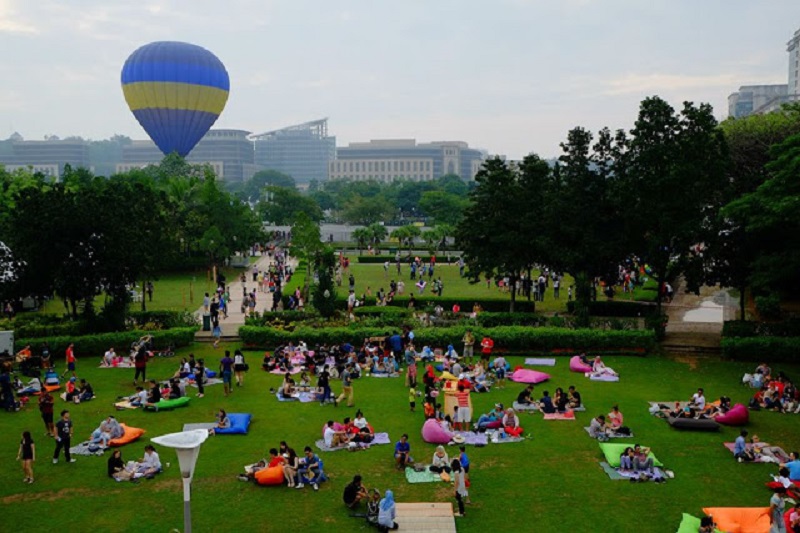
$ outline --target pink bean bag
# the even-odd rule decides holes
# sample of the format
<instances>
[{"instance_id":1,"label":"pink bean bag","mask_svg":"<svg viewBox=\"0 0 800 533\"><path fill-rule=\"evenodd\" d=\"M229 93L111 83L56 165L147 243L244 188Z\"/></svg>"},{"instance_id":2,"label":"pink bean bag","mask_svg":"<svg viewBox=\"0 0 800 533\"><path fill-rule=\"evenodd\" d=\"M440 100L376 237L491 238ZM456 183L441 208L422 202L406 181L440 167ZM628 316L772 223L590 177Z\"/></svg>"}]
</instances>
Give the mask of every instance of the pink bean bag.
<instances>
[{"instance_id":1,"label":"pink bean bag","mask_svg":"<svg viewBox=\"0 0 800 533\"><path fill-rule=\"evenodd\" d=\"M749 420L749 410L742 404L735 404L728 412L723 415L717 416L715 419L718 423L731 426L741 426L747 424Z\"/></svg>"},{"instance_id":2,"label":"pink bean bag","mask_svg":"<svg viewBox=\"0 0 800 533\"><path fill-rule=\"evenodd\" d=\"M490 422L484 426L488 429L498 429L503 427L502 420L497 420Z\"/></svg>"},{"instance_id":3,"label":"pink bean bag","mask_svg":"<svg viewBox=\"0 0 800 533\"><path fill-rule=\"evenodd\" d=\"M528 369L518 369L511 374L510 379L515 382L534 384L540 383L549 379L551 375L541 372Z\"/></svg>"},{"instance_id":4,"label":"pink bean bag","mask_svg":"<svg viewBox=\"0 0 800 533\"><path fill-rule=\"evenodd\" d=\"M571 357L569 367L572 372L584 373L588 372L592 372L592 366L582 362L580 356L576 356Z\"/></svg>"},{"instance_id":5,"label":"pink bean bag","mask_svg":"<svg viewBox=\"0 0 800 533\"><path fill-rule=\"evenodd\" d=\"M453 434L444 430L435 419L427 419L423 425L422 430L423 441L434 444L447 444L452 440Z\"/></svg>"}]
</instances>

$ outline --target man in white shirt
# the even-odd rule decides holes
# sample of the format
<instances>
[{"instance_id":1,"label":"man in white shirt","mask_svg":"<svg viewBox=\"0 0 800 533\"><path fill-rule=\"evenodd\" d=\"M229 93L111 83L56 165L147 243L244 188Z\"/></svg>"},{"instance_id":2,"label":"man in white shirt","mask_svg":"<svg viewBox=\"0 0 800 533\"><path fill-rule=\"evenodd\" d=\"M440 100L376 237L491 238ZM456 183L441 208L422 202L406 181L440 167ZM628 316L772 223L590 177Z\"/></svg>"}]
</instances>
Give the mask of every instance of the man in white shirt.
<instances>
[{"instance_id":1,"label":"man in white shirt","mask_svg":"<svg viewBox=\"0 0 800 533\"><path fill-rule=\"evenodd\" d=\"M349 442L345 432L338 432L333 429L333 421L329 419L323 434L323 438L325 445L329 448L338 447Z\"/></svg>"},{"instance_id":2,"label":"man in white shirt","mask_svg":"<svg viewBox=\"0 0 800 533\"><path fill-rule=\"evenodd\" d=\"M103 360L105 365L105 366L109 366L109 367L113 365L113 362L116 357L115 351L113 347L112 347L106 352L105 352Z\"/></svg>"},{"instance_id":3,"label":"man in white shirt","mask_svg":"<svg viewBox=\"0 0 800 533\"><path fill-rule=\"evenodd\" d=\"M704 392L702 388L698 388L697 392L692 396L691 405L697 410L702 412L705 408L706 402L704 395Z\"/></svg>"},{"instance_id":4,"label":"man in white shirt","mask_svg":"<svg viewBox=\"0 0 800 533\"><path fill-rule=\"evenodd\" d=\"M152 445L147 445L145 448L145 454L137 467L137 473L143 476L154 475L160 472L162 468L159 456Z\"/></svg>"}]
</instances>

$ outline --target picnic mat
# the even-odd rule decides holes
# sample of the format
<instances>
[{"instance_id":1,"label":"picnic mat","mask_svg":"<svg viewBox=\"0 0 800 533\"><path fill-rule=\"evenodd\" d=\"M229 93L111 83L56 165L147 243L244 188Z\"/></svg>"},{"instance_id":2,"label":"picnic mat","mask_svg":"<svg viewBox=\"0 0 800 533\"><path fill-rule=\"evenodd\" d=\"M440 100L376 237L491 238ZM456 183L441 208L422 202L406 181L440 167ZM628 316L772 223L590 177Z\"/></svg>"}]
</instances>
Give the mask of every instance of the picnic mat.
<instances>
[{"instance_id":1,"label":"picnic mat","mask_svg":"<svg viewBox=\"0 0 800 533\"><path fill-rule=\"evenodd\" d=\"M632 432L630 435L624 435L616 433L612 433L614 434L608 435L609 438L633 438L634 436ZM590 427L584 427L584 429L587 433L591 437Z\"/></svg>"},{"instance_id":2,"label":"picnic mat","mask_svg":"<svg viewBox=\"0 0 800 533\"><path fill-rule=\"evenodd\" d=\"M400 376L400 374L398 373L394 373L388 374L390 373L373 373L367 374L367 376L377 378L395 378Z\"/></svg>"},{"instance_id":3,"label":"picnic mat","mask_svg":"<svg viewBox=\"0 0 800 533\"><path fill-rule=\"evenodd\" d=\"M488 438L486 434L482 433L457 431L453 434L457 434L463 436L466 440L462 443L458 443L451 441L447 444L451 445L455 445L459 444L468 445L483 446L488 444Z\"/></svg>"},{"instance_id":4,"label":"picnic mat","mask_svg":"<svg viewBox=\"0 0 800 533\"><path fill-rule=\"evenodd\" d=\"M216 427L216 423L191 423L183 425L183 431L188 431L202 429L208 430Z\"/></svg>"},{"instance_id":5,"label":"picnic mat","mask_svg":"<svg viewBox=\"0 0 800 533\"><path fill-rule=\"evenodd\" d=\"M222 379L216 378L206 378L205 382L204 383L204 387L215 385L223 383ZM194 380L189 380L190 387L199 388Z\"/></svg>"},{"instance_id":6,"label":"picnic mat","mask_svg":"<svg viewBox=\"0 0 800 533\"><path fill-rule=\"evenodd\" d=\"M419 472L410 467L406 467L405 472L406 478L409 483L417 483L440 482L442 481L440 475L429 471L427 468L423 471Z\"/></svg>"},{"instance_id":7,"label":"picnic mat","mask_svg":"<svg viewBox=\"0 0 800 533\"><path fill-rule=\"evenodd\" d=\"M281 375L285 375L287 371L282 370L278 369L276 369L269 372L272 374ZM297 367L293 367L292 369L288 371L291 375L293 375L301 372L302 370L301 368Z\"/></svg>"},{"instance_id":8,"label":"picnic mat","mask_svg":"<svg viewBox=\"0 0 800 533\"><path fill-rule=\"evenodd\" d=\"M512 443L521 442L526 439L522 437L509 437L503 432L496 430L488 430L486 434L488 441L493 444ZM502 435L506 435L506 437L502 439Z\"/></svg>"},{"instance_id":9,"label":"picnic mat","mask_svg":"<svg viewBox=\"0 0 800 533\"><path fill-rule=\"evenodd\" d=\"M534 366L556 366L556 358L526 358L524 364Z\"/></svg>"},{"instance_id":10,"label":"picnic mat","mask_svg":"<svg viewBox=\"0 0 800 533\"><path fill-rule=\"evenodd\" d=\"M111 368L130 369L135 368L134 364L133 364L128 361L129 362L123 362L119 363L116 365L108 366L101 363L98 367L99 368L104 368L106 369Z\"/></svg>"},{"instance_id":11,"label":"picnic mat","mask_svg":"<svg viewBox=\"0 0 800 533\"><path fill-rule=\"evenodd\" d=\"M619 376L615 376L603 374L601 375L597 375L590 373L585 373L586 377L593 381L610 382L619 382Z\"/></svg>"},{"instance_id":12,"label":"picnic mat","mask_svg":"<svg viewBox=\"0 0 800 533\"><path fill-rule=\"evenodd\" d=\"M357 443L359 448L368 448L373 445L386 445L391 443L388 433L375 433L373 441L369 443ZM329 452L344 450L349 448L349 446L327 447L322 439L315 441L315 445L322 451Z\"/></svg>"},{"instance_id":13,"label":"picnic mat","mask_svg":"<svg viewBox=\"0 0 800 533\"><path fill-rule=\"evenodd\" d=\"M124 401L117 402L113 405L119 410L126 409L137 409L138 407L131 404L132 403L128 400L124 400Z\"/></svg>"},{"instance_id":14,"label":"picnic mat","mask_svg":"<svg viewBox=\"0 0 800 533\"><path fill-rule=\"evenodd\" d=\"M544 414L544 420L575 420L575 415L573 411L568 411L564 413L556 413Z\"/></svg>"},{"instance_id":15,"label":"picnic mat","mask_svg":"<svg viewBox=\"0 0 800 533\"><path fill-rule=\"evenodd\" d=\"M629 480L633 478L640 478L640 472L622 472L615 468L610 466L607 462L599 462L600 466L609 477L611 480ZM662 469L658 467L653 468L654 476L647 481L653 481L658 478L667 479L667 477Z\"/></svg>"},{"instance_id":16,"label":"picnic mat","mask_svg":"<svg viewBox=\"0 0 800 533\"><path fill-rule=\"evenodd\" d=\"M278 393L280 392L276 392L275 395L278 401L285 402L299 401L302 403L308 403L316 401L314 397L314 393L306 392L297 392L293 394L290 398L285 398Z\"/></svg>"},{"instance_id":17,"label":"picnic mat","mask_svg":"<svg viewBox=\"0 0 800 533\"><path fill-rule=\"evenodd\" d=\"M527 405L520 404L515 401L512 405L515 411L521 411L528 412L539 411L538 407L536 403Z\"/></svg>"},{"instance_id":18,"label":"picnic mat","mask_svg":"<svg viewBox=\"0 0 800 533\"><path fill-rule=\"evenodd\" d=\"M742 462L759 463L764 463L773 462L771 458L766 456L760 455L756 460L752 461L744 461ZM731 442L724 442L723 445L733 454L735 447L735 443ZM752 444L747 442L746 447L748 449L752 449ZM760 443L765 446L769 446L769 443Z\"/></svg>"},{"instance_id":19,"label":"picnic mat","mask_svg":"<svg viewBox=\"0 0 800 533\"><path fill-rule=\"evenodd\" d=\"M99 448L96 444L91 446L88 442L83 442L70 448L70 455L89 456L103 456L105 449L103 448ZM98 447L98 449L94 451L90 451L90 446L93 448Z\"/></svg>"}]
</instances>

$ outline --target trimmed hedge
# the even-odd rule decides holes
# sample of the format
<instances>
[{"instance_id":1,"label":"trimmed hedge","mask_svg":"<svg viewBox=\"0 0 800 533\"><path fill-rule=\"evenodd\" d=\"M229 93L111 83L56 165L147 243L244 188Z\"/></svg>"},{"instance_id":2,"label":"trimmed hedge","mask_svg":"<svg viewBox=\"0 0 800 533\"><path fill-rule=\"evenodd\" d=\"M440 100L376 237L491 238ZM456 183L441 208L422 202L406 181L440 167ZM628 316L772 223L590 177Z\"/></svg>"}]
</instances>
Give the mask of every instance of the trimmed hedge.
<instances>
[{"instance_id":1,"label":"trimmed hedge","mask_svg":"<svg viewBox=\"0 0 800 533\"><path fill-rule=\"evenodd\" d=\"M398 319L411 318L412 311L404 307L384 306L366 306L355 308L353 312L355 316L364 317L384 317L389 318L397 317Z\"/></svg>"},{"instance_id":2,"label":"trimmed hedge","mask_svg":"<svg viewBox=\"0 0 800 533\"><path fill-rule=\"evenodd\" d=\"M797 362L800 352L800 337L731 337L722 339L721 343L723 356L733 360L752 361Z\"/></svg>"},{"instance_id":3,"label":"trimmed hedge","mask_svg":"<svg viewBox=\"0 0 800 533\"><path fill-rule=\"evenodd\" d=\"M652 331L616 331L556 328L533 328L514 326L507 326L491 328L458 326L447 328L425 328L415 329L415 343L418 347L429 345L439 347L454 343L459 344L467 329L472 329L477 339L488 334L494 341L496 349L517 351L546 352L555 350L570 351L613 351L648 352L655 346L655 337ZM385 328L340 327L328 328L299 327L291 332L274 328L242 326L238 334L247 346L263 349L272 349L281 344L290 341L297 342L302 340L311 345L324 344L360 343L364 338L385 335Z\"/></svg>"},{"instance_id":4,"label":"trimmed hedge","mask_svg":"<svg viewBox=\"0 0 800 533\"><path fill-rule=\"evenodd\" d=\"M198 320L194 314L186 311L134 311L129 313L128 320L138 328L150 329L143 327L149 324L154 326L159 329L167 329L198 326L199 324Z\"/></svg>"},{"instance_id":5,"label":"trimmed hedge","mask_svg":"<svg viewBox=\"0 0 800 533\"><path fill-rule=\"evenodd\" d=\"M132 343L145 335L151 335L155 349L164 348L171 344L177 347L187 346L194 341L196 328L173 328L173 329L154 331L132 331L79 336L63 336L40 338L15 338L15 349L18 350L30 343L35 352L44 341L48 341L51 353L55 359L62 358L69 344L73 342L77 358L100 356L112 345L118 353L127 354Z\"/></svg>"},{"instance_id":6,"label":"trimmed hedge","mask_svg":"<svg viewBox=\"0 0 800 533\"><path fill-rule=\"evenodd\" d=\"M613 317L644 317L656 312L656 306L653 304L632 302L628 301L598 301L590 302L589 307L589 314L594 316ZM569 313L574 313L575 301L568 301L567 308Z\"/></svg>"},{"instance_id":7,"label":"trimmed hedge","mask_svg":"<svg viewBox=\"0 0 800 533\"><path fill-rule=\"evenodd\" d=\"M280 312L265 312L252 316L248 316L245 320L246 325L253 326L265 326L277 324L288 324L294 322L301 322L320 317L316 313L308 311L291 311L288 310Z\"/></svg>"},{"instance_id":8,"label":"trimmed hedge","mask_svg":"<svg viewBox=\"0 0 800 533\"><path fill-rule=\"evenodd\" d=\"M723 326L722 335L729 338L741 338L762 336L771 337L800 337L800 320L793 319L777 322L762 322L735 320L736 321L726 321Z\"/></svg>"}]
</instances>

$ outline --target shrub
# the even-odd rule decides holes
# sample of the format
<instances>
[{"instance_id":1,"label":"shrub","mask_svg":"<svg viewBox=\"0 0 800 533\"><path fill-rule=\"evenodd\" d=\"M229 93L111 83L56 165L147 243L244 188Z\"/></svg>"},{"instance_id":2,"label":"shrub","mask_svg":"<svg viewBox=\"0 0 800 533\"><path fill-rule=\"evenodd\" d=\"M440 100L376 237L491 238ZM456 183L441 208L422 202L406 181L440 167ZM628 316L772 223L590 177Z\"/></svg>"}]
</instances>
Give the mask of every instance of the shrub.
<instances>
[{"instance_id":1,"label":"shrub","mask_svg":"<svg viewBox=\"0 0 800 533\"><path fill-rule=\"evenodd\" d=\"M475 303L479 304L484 311L493 312L508 312L510 300L489 300L465 298L447 297L422 297L418 298L415 296L416 305L414 309L418 311L429 307L433 308L437 305L441 305L444 309L448 311L452 309L453 305L459 304L464 312L469 312ZM533 313L535 310L535 301L515 300L515 312L526 312ZM407 308L409 297L406 295L396 297L386 307L398 307ZM368 307L374 306L376 301L375 297L366 297L366 303ZM340 308L346 308L346 298L341 298L337 300Z\"/></svg>"},{"instance_id":2,"label":"shrub","mask_svg":"<svg viewBox=\"0 0 800 533\"><path fill-rule=\"evenodd\" d=\"M396 258L392 255L379 255L373 256L367 255L365 256L357 256L356 259L358 263L371 264L382 264L388 261L392 264L396 264ZM415 256L409 256L402 252L400 259L402 263L408 263L415 257L420 257L421 261L428 263L431 259L431 255ZM444 260L446 263L446 257L438 256L437 261Z\"/></svg>"},{"instance_id":3,"label":"shrub","mask_svg":"<svg viewBox=\"0 0 800 533\"><path fill-rule=\"evenodd\" d=\"M301 322L319 317L315 313L308 311L287 311L281 312L265 312L251 316L246 317L246 325L255 326L266 326L280 324L284 325L295 322Z\"/></svg>"},{"instance_id":4,"label":"shrub","mask_svg":"<svg viewBox=\"0 0 800 533\"><path fill-rule=\"evenodd\" d=\"M772 320L779 319L781 315L780 296L772 294L774 295L760 296L755 297L755 306L758 313L763 319Z\"/></svg>"},{"instance_id":5,"label":"shrub","mask_svg":"<svg viewBox=\"0 0 800 533\"><path fill-rule=\"evenodd\" d=\"M651 304L626 301L611 301L598 301L590 302L589 307L589 313L594 316L615 317L645 317L656 312L656 306ZM568 312L573 313L575 306L575 301L568 301L567 306Z\"/></svg>"},{"instance_id":6,"label":"shrub","mask_svg":"<svg viewBox=\"0 0 800 533\"><path fill-rule=\"evenodd\" d=\"M34 339L28 338L15 338L15 349L20 349L27 344L38 346L43 342L47 341L55 358L63 357L65 350L70 343L74 343L77 357L100 357L108 348L113 346L118 353L124 354L128 352L131 344L142 336L147 334L152 335L154 347L158 349L172 345L179 347L191 344L194 340L196 328L188 328L184 327L150 332L134 331L77 336L60 336Z\"/></svg>"},{"instance_id":7,"label":"shrub","mask_svg":"<svg viewBox=\"0 0 800 533\"><path fill-rule=\"evenodd\" d=\"M135 311L128 314L128 323L132 325L135 329L155 329L168 329L186 327L195 327L199 325L196 317L193 313L185 311ZM146 328L145 325L153 325Z\"/></svg>"},{"instance_id":8,"label":"shrub","mask_svg":"<svg viewBox=\"0 0 800 533\"><path fill-rule=\"evenodd\" d=\"M399 319L410 318L412 313L409 309L401 307L387 306L366 306L362 307L354 308L354 315L361 317L394 317Z\"/></svg>"},{"instance_id":9,"label":"shrub","mask_svg":"<svg viewBox=\"0 0 800 533\"><path fill-rule=\"evenodd\" d=\"M550 327L534 328L515 326L504 326L495 328L471 327L477 339L488 334L494 341L497 348L503 350L520 350L544 352L556 350L575 351L629 351L638 352L651 350L655 344L654 334L650 331L619 331L554 328ZM264 349L272 349L280 344L290 341L295 342L302 340L311 345L324 344L360 343L364 338L385 335L385 329L378 327L338 327L324 328L298 327L291 331L274 328L243 326L239 333L243 342L249 346ZM469 326L456 326L447 328L422 328L414 330L416 347L426 345L441 347L453 343L459 343Z\"/></svg>"},{"instance_id":10,"label":"shrub","mask_svg":"<svg viewBox=\"0 0 800 533\"><path fill-rule=\"evenodd\" d=\"M753 361L767 361L793 363L797 361L800 350L800 337L730 337L722 339L721 343L723 356L732 360Z\"/></svg>"},{"instance_id":11,"label":"shrub","mask_svg":"<svg viewBox=\"0 0 800 533\"><path fill-rule=\"evenodd\" d=\"M778 322L762 322L735 320L736 321L725 321L722 333L723 337L754 337L758 336L779 337L800 337L800 320L796 319L790 319Z\"/></svg>"}]
</instances>

